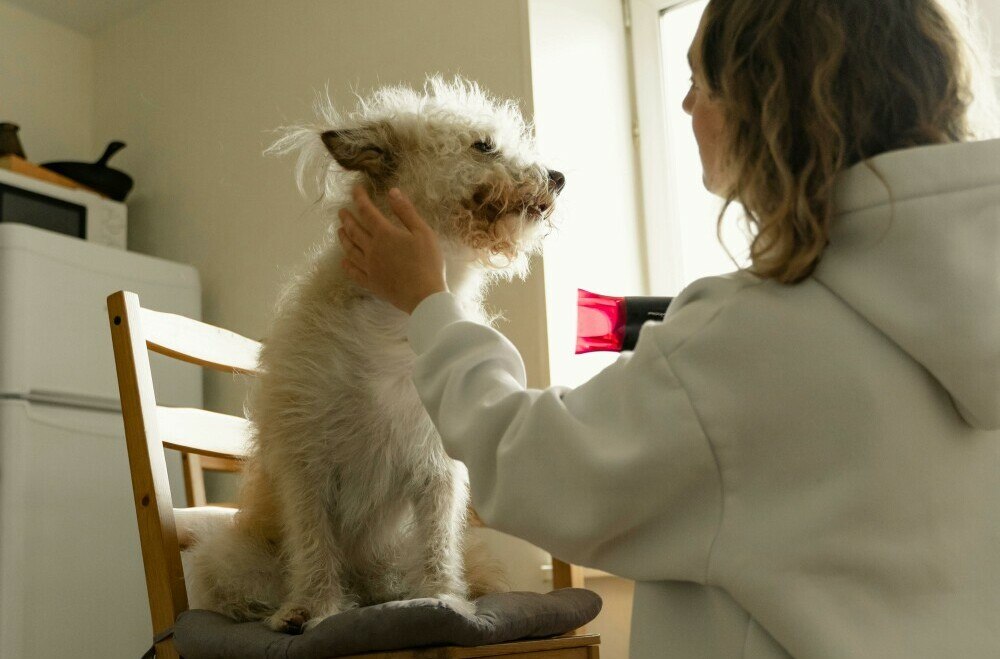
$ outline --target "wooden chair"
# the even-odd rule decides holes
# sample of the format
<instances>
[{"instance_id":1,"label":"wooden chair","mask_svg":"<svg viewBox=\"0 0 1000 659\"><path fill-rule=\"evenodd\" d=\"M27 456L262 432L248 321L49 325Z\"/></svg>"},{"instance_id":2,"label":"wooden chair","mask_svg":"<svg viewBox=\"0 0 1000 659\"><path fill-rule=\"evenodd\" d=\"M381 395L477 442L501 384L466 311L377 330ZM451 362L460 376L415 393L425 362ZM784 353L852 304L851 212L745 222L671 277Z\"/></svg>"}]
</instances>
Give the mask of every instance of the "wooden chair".
<instances>
[{"instance_id":1,"label":"wooden chair","mask_svg":"<svg viewBox=\"0 0 1000 659\"><path fill-rule=\"evenodd\" d=\"M255 375L260 344L237 334L192 319L142 308L137 294L121 291L108 296L108 308L134 496L157 658L179 658L168 632L179 614L189 609L180 552L188 544L190 521L212 515L229 518L235 510L204 506L204 490L200 472L208 466L228 470L246 454L249 426L245 419L197 409L161 407L156 403L147 350L209 368L235 374ZM598 659L600 638L596 635L576 635L475 647L440 647L355 655L354 659L443 659L525 656L525 659ZM173 509L163 448L173 448L188 456L185 471L190 501L202 507Z\"/></svg>"}]
</instances>

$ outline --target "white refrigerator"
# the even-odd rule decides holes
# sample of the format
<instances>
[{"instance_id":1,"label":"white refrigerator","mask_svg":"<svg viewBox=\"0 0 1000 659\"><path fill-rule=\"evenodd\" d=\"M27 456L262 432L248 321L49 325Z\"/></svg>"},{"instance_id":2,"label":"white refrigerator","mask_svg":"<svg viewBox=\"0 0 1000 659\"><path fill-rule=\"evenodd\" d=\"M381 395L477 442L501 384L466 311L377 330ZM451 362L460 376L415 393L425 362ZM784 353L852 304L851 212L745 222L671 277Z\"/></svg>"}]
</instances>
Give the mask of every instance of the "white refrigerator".
<instances>
[{"instance_id":1,"label":"white refrigerator","mask_svg":"<svg viewBox=\"0 0 1000 659\"><path fill-rule=\"evenodd\" d=\"M106 309L106 295L123 288L138 293L143 306L200 318L200 286L197 271L189 266L115 249L23 225L0 222L0 659L138 658L151 643L151 628ZM201 369L151 354L157 403L174 406L202 406ZM168 460L175 506L184 506L183 479L179 456L170 450Z\"/></svg>"}]
</instances>

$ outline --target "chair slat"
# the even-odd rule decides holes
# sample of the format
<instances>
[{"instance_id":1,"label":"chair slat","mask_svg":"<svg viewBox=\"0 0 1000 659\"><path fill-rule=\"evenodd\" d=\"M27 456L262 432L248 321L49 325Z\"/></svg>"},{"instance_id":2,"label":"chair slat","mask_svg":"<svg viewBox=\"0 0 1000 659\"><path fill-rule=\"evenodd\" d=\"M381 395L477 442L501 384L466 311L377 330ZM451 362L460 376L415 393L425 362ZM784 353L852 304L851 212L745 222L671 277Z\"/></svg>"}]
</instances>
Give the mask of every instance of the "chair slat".
<instances>
[{"instance_id":1,"label":"chair slat","mask_svg":"<svg viewBox=\"0 0 1000 659\"><path fill-rule=\"evenodd\" d=\"M157 406L158 425L160 440L164 446L181 451L222 458L241 458L246 456L250 447L250 436L251 428L249 422L243 418L192 408L176 408Z\"/></svg>"},{"instance_id":2,"label":"chair slat","mask_svg":"<svg viewBox=\"0 0 1000 659\"><path fill-rule=\"evenodd\" d=\"M221 371L240 374L253 374L257 372L260 343L230 331L181 316L142 308L142 323L147 345L151 350L180 360Z\"/></svg>"},{"instance_id":3,"label":"chair slat","mask_svg":"<svg viewBox=\"0 0 1000 659\"><path fill-rule=\"evenodd\" d=\"M243 464L239 459L221 458L205 455L199 456L200 467L203 471L237 473L241 472L243 468Z\"/></svg>"}]
</instances>

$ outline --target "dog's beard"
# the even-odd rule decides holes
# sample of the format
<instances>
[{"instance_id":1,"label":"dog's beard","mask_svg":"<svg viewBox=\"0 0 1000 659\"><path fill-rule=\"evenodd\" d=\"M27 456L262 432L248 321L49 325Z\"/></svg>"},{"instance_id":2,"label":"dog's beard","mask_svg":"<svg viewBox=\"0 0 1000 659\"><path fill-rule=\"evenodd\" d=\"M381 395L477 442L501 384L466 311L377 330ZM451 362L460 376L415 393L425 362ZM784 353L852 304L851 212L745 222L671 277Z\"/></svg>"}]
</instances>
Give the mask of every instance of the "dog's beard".
<instances>
[{"instance_id":1,"label":"dog's beard","mask_svg":"<svg viewBox=\"0 0 1000 659\"><path fill-rule=\"evenodd\" d=\"M520 184L487 182L477 186L473 192L452 215L449 230L455 240L471 248L478 253L480 262L491 268L505 268L524 259L526 254L537 248L538 237L549 223L554 196L546 190L529 183Z\"/></svg>"},{"instance_id":2,"label":"dog's beard","mask_svg":"<svg viewBox=\"0 0 1000 659\"><path fill-rule=\"evenodd\" d=\"M547 216L537 213L534 220L527 212L507 212L498 216L484 217L464 208L458 210L451 218L447 233L451 239L469 248L477 261L490 270L514 268L520 270L519 263L526 261L528 256L537 249L545 226L547 226Z\"/></svg>"}]
</instances>

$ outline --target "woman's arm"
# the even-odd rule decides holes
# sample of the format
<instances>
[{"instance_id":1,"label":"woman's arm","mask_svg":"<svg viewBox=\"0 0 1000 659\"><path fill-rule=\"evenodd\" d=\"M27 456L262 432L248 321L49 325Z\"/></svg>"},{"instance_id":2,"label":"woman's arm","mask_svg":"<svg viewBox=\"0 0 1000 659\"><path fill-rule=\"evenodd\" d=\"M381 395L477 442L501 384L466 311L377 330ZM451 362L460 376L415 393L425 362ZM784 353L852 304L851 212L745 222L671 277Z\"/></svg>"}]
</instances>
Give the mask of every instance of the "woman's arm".
<instances>
[{"instance_id":1,"label":"woman's arm","mask_svg":"<svg viewBox=\"0 0 1000 659\"><path fill-rule=\"evenodd\" d=\"M526 389L523 362L513 345L496 330L465 319L455 297L441 292L424 300L413 313L408 339L418 356L414 379L419 394L442 437L447 453L467 465L474 507L487 525L530 541L565 560L641 580L672 579L702 581L707 573L709 552L721 517L721 486L713 454L685 392L647 327L634 353L624 353L617 362L577 389L553 387L543 391Z\"/></svg>"},{"instance_id":2,"label":"woman's arm","mask_svg":"<svg viewBox=\"0 0 1000 659\"><path fill-rule=\"evenodd\" d=\"M721 482L711 448L685 391L670 366L654 334L671 331L668 324L647 327L634 350L577 389L554 387L543 391L526 389L523 361L513 345L495 329L465 319L456 299L444 289L443 265L434 234L405 198L390 193L390 203L404 227L393 226L359 189L354 196L361 218L344 211L340 236L346 250L345 270L359 283L409 314L408 338L417 356L413 382L450 456L467 464L474 508L489 526L535 543L563 559L641 580L678 579L702 582L706 579L709 555L720 521L722 506Z\"/></svg>"}]
</instances>

